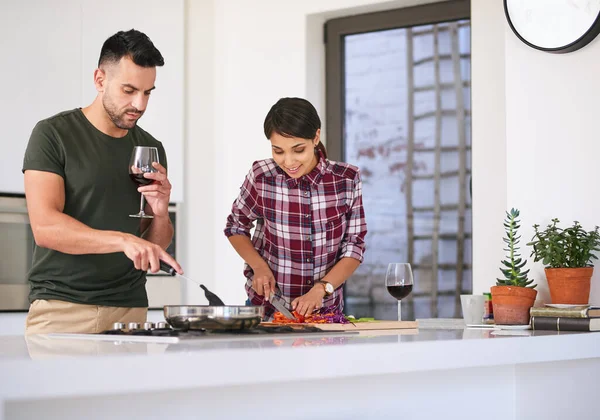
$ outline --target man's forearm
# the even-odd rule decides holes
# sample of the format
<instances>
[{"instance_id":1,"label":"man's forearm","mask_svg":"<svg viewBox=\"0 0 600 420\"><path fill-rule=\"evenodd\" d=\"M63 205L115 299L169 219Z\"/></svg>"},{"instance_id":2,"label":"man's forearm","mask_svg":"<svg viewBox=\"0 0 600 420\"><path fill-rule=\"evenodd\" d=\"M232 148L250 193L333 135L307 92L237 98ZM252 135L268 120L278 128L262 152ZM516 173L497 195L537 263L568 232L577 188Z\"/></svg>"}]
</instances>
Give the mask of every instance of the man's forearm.
<instances>
[{"instance_id":1,"label":"man's forearm","mask_svg":"<svg viewBox=\"0 0 600 420\"><path fill-rule=\"evenodd\" d=\"M76 255L89 254L103 254L123 251L124 244L127 234L121 232L100 230L94 229L61 212L55 211L46 214L42 222L32 226L35 240L38 245L42 247L55 250L63 253Z\"/></svg>"},{"instance_id":2,"label":"man's forearm","mask_svg":"<svg viewBox=\"0 0 600 420\"><path fill-rule=\"evenodd\" d=\"M169 246L171 242L173 237L174 229L170 219L167 214L166 216L154 216L148 228L142 236L145 239L160 246L165 249Z\"/></svg>"}]
</instances>

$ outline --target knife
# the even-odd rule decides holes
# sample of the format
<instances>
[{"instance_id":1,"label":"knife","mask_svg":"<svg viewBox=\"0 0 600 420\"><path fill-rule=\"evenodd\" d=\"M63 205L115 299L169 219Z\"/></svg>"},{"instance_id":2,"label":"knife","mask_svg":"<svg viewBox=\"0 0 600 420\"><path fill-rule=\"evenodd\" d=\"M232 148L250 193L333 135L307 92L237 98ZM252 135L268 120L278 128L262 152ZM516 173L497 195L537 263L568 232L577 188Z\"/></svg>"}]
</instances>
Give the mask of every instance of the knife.
<instances>
[{"instance_id":1,"label":"knife","mask_svg":"<svg viewBox=\"0 0 600 420\"><path fill-rule=\"evenodd\" d=\"M284 305L281 301L281 298L273 293L271 293L270 299L270 303L280 312L287 318L292 320L296 320L296 318Z\"/></svg>"}]
</instances>

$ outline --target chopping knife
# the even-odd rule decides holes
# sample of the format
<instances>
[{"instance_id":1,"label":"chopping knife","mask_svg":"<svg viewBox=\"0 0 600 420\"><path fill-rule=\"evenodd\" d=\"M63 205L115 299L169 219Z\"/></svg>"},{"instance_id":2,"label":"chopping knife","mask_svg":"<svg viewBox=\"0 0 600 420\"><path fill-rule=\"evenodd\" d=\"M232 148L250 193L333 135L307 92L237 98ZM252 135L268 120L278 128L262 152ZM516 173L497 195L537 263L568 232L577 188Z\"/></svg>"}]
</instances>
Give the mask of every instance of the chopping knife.
<instances>
[{"instance_id":1,"label":"chopping knife","mask_svg":"<svg viewBox=\"0 0 600 420\"><path fill-rule=\"evenodd\" d=\"M271 293L270 298L270 303L280 312L287 318L292 320L296 320L296 317L286 308L282 302L280 297L275 295L274 293Z\"/></svg>"},{"instance_id":2,"label":"chopping knife","mask_svg":"<svg viewBox=\"0 0 600 420\"><path fill-rule=\"evenodd\" d=\"M177 273L174 268L167 263L161 260L160 263L160 269L165 272L173 276L177 275L187 280L195 283L199 285L203 289L210 306L226 306L222 300L216 295L210 291L202 284L195 280L193 280L187 277Z\"/></svg>"}]
</instances>

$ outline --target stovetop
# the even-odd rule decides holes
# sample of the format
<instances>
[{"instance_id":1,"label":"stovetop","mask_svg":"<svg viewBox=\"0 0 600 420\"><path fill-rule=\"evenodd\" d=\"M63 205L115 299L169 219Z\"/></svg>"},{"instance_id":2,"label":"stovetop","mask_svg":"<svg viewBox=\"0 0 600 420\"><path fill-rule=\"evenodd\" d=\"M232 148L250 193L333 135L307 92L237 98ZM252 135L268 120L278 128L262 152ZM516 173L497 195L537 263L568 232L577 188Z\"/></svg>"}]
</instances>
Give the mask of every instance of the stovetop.
<instances>
[{"instance_id":1,"label":"stovetop","mask_svg":"<svg viewBox=\"0 0 600 420\"><path fill-rule=\"evenodd\" d=\"M306 333L321 333L324 331L312 326L306 326L293 328L287 325L273 326L265 326L259 325L253 328L247 329L213 330L209 331L205 330L179 330L168 327L148 329L115 329L102 332L103 335L134 336L176 337L202 337L220 335L237 335L242 336L251 335L259 335L289 333L295 334Z\"/></svg>"},{"instance_id":2,"label":"stovetop","mask_svg":"<svg viewBox=\"0 0 600 420\"><path fill-rule=\"evenodd\" d=\"M301 327L297 326L293 328L287 325L273 326L267 326L259 325L250 329L222 330L186 330L188 331L174 329L167 325L163 325L159 328L116 328L97 334L48 334L53 338L94 340L101 341L136 342L159 343L176 343L193 340L202 340L211 339L216 340L231 339L235 338L240 339L254 337L275 337L281 335L287 336L292 335L298 336L307 334L311 335L320 334L331 334L331 332L325 332L317 328L310 326L305 326Z\"/></svg>"}]
</instances>

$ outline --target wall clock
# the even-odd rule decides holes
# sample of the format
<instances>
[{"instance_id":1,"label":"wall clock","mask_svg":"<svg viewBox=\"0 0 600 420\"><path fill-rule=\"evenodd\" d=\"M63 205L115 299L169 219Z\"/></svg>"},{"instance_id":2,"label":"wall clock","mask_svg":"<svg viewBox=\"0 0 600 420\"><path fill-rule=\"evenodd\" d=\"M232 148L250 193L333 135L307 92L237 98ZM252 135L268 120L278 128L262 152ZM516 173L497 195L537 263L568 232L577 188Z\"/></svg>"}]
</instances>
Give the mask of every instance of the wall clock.
<instances>
[{"instance_id":1,"label":"wall clock","mask_svg":"<svg viewBox=\"0 0 600 420\"><path fill-rule=\"evenodd\" d=\"M504 9L507 20L511 28L518 38L532 48L552 53L566 53L578 50L592 41L600 32L600 0L504 0Z\"/></svg>"}]
</instances>

